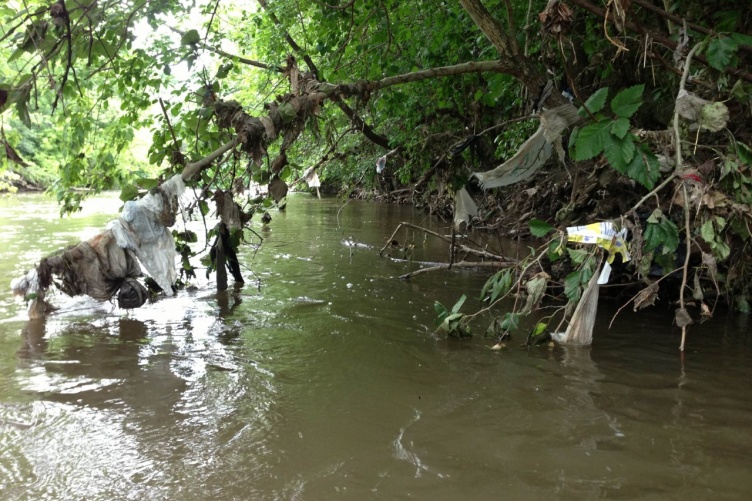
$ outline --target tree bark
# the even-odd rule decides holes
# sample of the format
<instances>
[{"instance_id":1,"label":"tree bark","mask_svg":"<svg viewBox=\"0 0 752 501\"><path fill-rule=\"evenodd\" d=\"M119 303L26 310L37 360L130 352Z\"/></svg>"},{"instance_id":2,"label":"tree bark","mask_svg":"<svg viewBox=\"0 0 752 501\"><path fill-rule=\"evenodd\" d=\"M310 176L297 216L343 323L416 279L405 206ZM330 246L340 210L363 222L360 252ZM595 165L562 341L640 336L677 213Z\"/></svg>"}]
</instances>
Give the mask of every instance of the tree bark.
<instances>
[{"instance_id":1,"label":"tree bark","mask_svg":"<svg viewBox=\"0 0 752 501\"><path fill-rule=\"evenodd\" d=\"M480 0L460 0L460 3L478 27L499 52L501 63L506 70L505 72L517 78L528 90L530 96L538 96L545 85L548 79L533 63L530 59L517 51L517 44L506 34L502 25L488 11ZM545 102L546 106L553 107L566 103L566 99L557 92L552 92Z\"/></svg>"}]
</instances>

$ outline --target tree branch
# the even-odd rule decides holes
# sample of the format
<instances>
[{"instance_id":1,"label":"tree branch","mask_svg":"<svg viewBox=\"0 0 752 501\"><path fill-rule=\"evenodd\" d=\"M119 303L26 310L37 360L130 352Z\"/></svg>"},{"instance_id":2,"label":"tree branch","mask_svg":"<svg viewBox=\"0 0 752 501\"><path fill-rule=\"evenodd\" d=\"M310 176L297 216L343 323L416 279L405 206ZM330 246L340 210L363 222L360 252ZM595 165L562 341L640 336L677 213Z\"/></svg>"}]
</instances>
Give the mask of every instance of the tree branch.
<instances>
[{"instance_id":1,"label":"tree branch","mask_svg":"<svg viewBox=\"0 0 752 501\"><path fill-rule=\"evenodd\" d=\"M453 76L466 73L493 72L508 72L513 70L513 65L509 62L501 60L487 61L468 62L455 65L428 69L385 78L368 84L369 89L374 90L384 89L391 86L434 78Z\"/></svg>"},{"instance_id":2,"label":"tree branch","mask_svg":"<svg viewBox=\"0 0 752 501\"><path fill-rule=\"evenodd\" d=\"M630 30L644 35L648 35L649 37L672 50L677 49L677 43L669 38L657 33L651 32L639 25L631 21L625 21L624 26ZM606 12L602 9L592 4L586 0L571 0L572 3L606 20ZM752 83L752 73L748 73L732 67L726 67L724 71L726 73L743 79L748 82ZM695 59L705 65L709 66L707 59L703 56L697 55ZM609 14L609 19L612 17Z\"/></svg>"},{"instance_id":3,"label":"tree branch","mask_svg":"<svg viewBox=\"0 0 752 501\"><path fill-rule=\"evenodd\" d=\"M538 69L529 58L520 53L515 40L511 40L509 36L505 34L502 26L488 11L480 0L460 0L461 4L475 23L499 52L501 60L506 67L504 71L520 80L531 96L537 96L545 86L547 81L545 74ZM546 104L552 107L567 103L566 99L559 92L552 92L546 99Z\"/></svg>"},{"instance_id":4,"label":"tree branch","mask_svg":"<svg viewBox=\"0 0 752 501\"><path fill-rule=\"evenodd\" d=\"M229 53L219 48L210 45L204 41L200 41L196 44L207 50L218 55L225 57L233 61L267 70L275 71L280 73L284 72L284 68L276 65L272 65ZM170 30L184 37L185 32L173 27L169 27Z\"/></svg>"},{"instance_id":5,"label":"tree branch","mask_svg":"<svg viewBox=\"0 0 752 501\"><path fill-rule=\"evenodd\" d=\"M207 167L215 160L231 149L238 145L239 141L238 137L236 137L207 156L195 162L188 163L181 174L184 181L189 181L202 170Z\"/></svg>"},{"instance_id":6,"label":"tree branch","mask_svg":"<svg viewBox=\"0 0 752 501\"><path fill-rule=\"evenodd\" d=\"M339 98L334 99L338 106L358 129L372 142L385 149L391 149L388 138L375 132L350 106ZM270 19L279 27L282 28L286 40L296 53L300 54L303 58L310 70L318 80L320 76L317 67L308 54L300 47L283 27L281 23L274 13L269 8L266 0L259 0L259 3L269 15Z\"/></svg>"}]
</instances>

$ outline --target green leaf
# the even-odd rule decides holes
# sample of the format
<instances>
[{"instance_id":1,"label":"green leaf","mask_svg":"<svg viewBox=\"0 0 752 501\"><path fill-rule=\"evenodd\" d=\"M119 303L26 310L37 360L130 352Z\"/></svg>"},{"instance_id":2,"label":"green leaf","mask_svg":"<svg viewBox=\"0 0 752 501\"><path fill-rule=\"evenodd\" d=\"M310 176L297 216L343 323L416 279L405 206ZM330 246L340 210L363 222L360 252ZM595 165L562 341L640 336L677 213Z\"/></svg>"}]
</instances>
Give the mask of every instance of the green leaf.
<instances>
[{"instance_id":1,"label":"green leaf","mask_svg":"<svg viewBox=\"0 0 752 501\"><path fill-rule=\"evenodd\" d=\"M508 312L503 315L500 326L503 331L511 331L516 330L519 326L520 319L520 315L516 313Z\"/></svg>"},{"instance_id":2,"label":"green leaf","mask_svg":"<svg viewBox=\"0 0 752 501\"><path fill-rule=\"evenodd\" d=\"M744 143L738 141L733 142L736 146L736 152L742 162L748 164L752 164L752 149Z\"/></svg>"},{"instance_id":3,"label":"green leaf","mask_svg":"<svg viewBox=\"0 0 752 501\"><path fill-rule=\"evenodd\" d=\"M574 148L576 144L576 140L578 136L580 128L576 126L575 126L572 131L569 138L568 143L568 150L573 151Z\"/></svg>"},{"instance_id":4,"label":"green leaf","mask_svg":"<svg viewBox=\"0 0 752 501\"><path fill-rule=\"evenodd\" d=\"M642 103L642 95L644 91L644 84L639 84L625 89L616 95L611 102L611 109L619 118L629 118L635 113Z\"/></svg>"},{"instance_id":5,"label":"green leaf","mask_svg":"<svg viewBox=\"0 0 752 501\"><path fill-rule=\"evenodd\" d=\"M124 202L134 200L138 195L138 189L133 185L127 185L121 189L120 200Z\"/></svg>"},{"instance_id":6,"label":"green leaf","mask_svg":"<svg viewBox=\"0 0 752 501\"><path fill-rule=\"evenodd\" d=\"M569 300L574 302L578 301L581 295L581 290L580 286L582 282L583 275L582 270L580 270L571 273L565 277L564 283L565 287L564 291L565 295Z\"/></svg>"},{"instance_id":7,"label":"green leaf","mask_svg":"<svg viewBox=\"0 0 752 501\"><path fill-rule=\"evenodd\" d=\"M591 114L595 114L602 110L605 105L609 90L608 87L603 87L605 88L598 89L595 93L591 95L585 103L584 107L581 107L578 113L580 116L584 117L588 116L587 112L583 109L585 107L589 110Z\"/></svg>"},{"instance_id":8,"label":"green leaf","mask_svg":"<svg viewBox=\"0 0 752 501\"><path fill-rule=\"evenodd\" d=\"M191 29L184 34L181 38L181 44L184 45L196 44L201 40L200 35L196 29Z\"/></svg>"},{"instance_id":9,"label":"green leaf","mask_svg":"<svg viewBox=\"0 0 752 501\"><path fill-rule=\"evenodd\" d=\"M150 178L148 179L140 179L135 182L136 185L142 189L149 190L158 186L158 179L154 178Z\"/></svg>"},{"instance_id":10,"label":"green leaf","mask_svg":"<svg viewBox=\"0 0 752 501\"><path fill-rule=\"evenodd\" d=\"M491 296L490 301L493 302L498 298L507 294L511 288L512 284L512 278L510 270L505 270L500 276L499 278L493 285L492 295Z\"/></svg>"},{"instance_id":11,"label":"green leaf","mask_svg":"<svg viewBox=\"0 0 752 501\"><path fill-rule=\"evenodd\" d=\"M24 98L20 98L16 103L16 107L17 113L19 118L22 122L27 128L31 128L31 122L30 115L28 109L27 103L28 95Z\"/></svg>"},{"instance_id":12,"label":"green leaf","mask_svg":"<svg viewBox=\"0 0 752 501\"><path fill-rule=\"evenodd\" d=\"M548 325L547 323L539 322L534 327L532 331L532 337L535 337L541 335L546 329Z\"/></svg>"},{"instance_id":13,"label":"green leaf","mask_svg":"<svg viewBox=\"0 0 752 501\"><path fill-rule=\"evenodd\" d=\"M495 274L486 281L481 291L480 300L483 301L486 299L488 291L492 288L502 271Z\"/></svg>"},{"instance_id":14,"label":"green leaf","mask_svg":"<svg viewBox=\"0 0 752 501\"><path fill-rule=\"evenodd\" d=\"M611 122L604 121L585 126L579 132L576 140L575 157L576 161L588 160L600 154L604 149L609 136L608 127Z\"/></svg>"},{"instance_id":15,"label":"green leaf","mask_svg":"<svg viewBox=\"0 0 752 501\"><path fill-rule=\"evenodd\" d=\"M700 232L702 238L708 243L712 244L715 240L715 232L713 224L713 221L709 219L702 224Z\"/></svg>"},{"instance_id":16,"label":"green leaf","mask_svg":"<svg viewBox=\"0 0 752 501\"><path fill-rule=\"evenodd\" d=\"M439 324L445 320L450 314L449 310L443 306L440 302L436 301L434 303L434 308L438 316L437 324Z\"/></svg>"},{"instance_id":17,"label":"green leaf","mask_svg":"<svg viewBox=\"0 0 752 501\"><path fill-rule=\"evenodd\" d=\"M679 234L676 225L669 219L665 217L660 209L656 209L650 217L646 228L643 234L644 240L644 251L651 251L663 246L662 254L667 254L676 250L679 243Z\"/></svg>"},{"instance_id":18,"label":"green leaf","mask_svg":"<svg viewBox=\"0 0 752 501\"><path fill-rule=\"evenodd\" d=\"M625 137L629 130L630 126L629 120L625 118L619 118L612 123L610 129L611 133L621 139Z\"/></svg>"},{"instance_id":19,"label":"green leaf","mask_svg":"<svg viewBox=\"0 0 752 501\"><path fill-rule=\"evenodd\" d=\"M629 163L634 159L636 148L633 140L633 136L630 134L621 139L616 136L610 135L604 150L604 153L611 166L620 173L627 173Z\"/></svg>"},{"instance_id":20,"label":"green leaf","mask_svg":"<svg viewBox=\"0 0 752 501\"><path fill-rule=\"evenodd\" d=\"M737 44L742 45L752 46L752 36L744 34L738 33L733 33L729 35Z\"/></svg>"},{"instance_id":21,"label":"green leaf","mask_svg":"<svg viewBox=\"0 0 752 501\"><path fill-rule=\"evenodd\" d=\"M206 201L204 200L200 200L198 206L199 204L199 208L202 215L205 216L209 213L209 207Z\"/></svg>"},{"instance_id":22,"label":"green leaf","mask_svg":"<svg viewBox=\"0 0 752 501\"><path fill-rule=\"evenodd\" d=\"M586 250L578 249L566 248L567 252L569 256L573 263L578 264L582 264L590 253Z\"/></svg>"},{"instance_id":23,"label":"green leaf","mask_svg":"<svg viewBox=\"0 0 752 501\"><path fill-rule=\"evenodd\" d=\"M217 79L221 79L225 78L233 67L233 63L229 62L219 67L216 76Z\"/></svg>"},{"instance_id":24,"label":"green leaf","mask_svg":"<svg viewBox=\"0 0 752 501\"><path fill-rule=\"evenodd\" d=\"M708 62L710 66L720 71L722 71L731 61L732 56L736 53L739 43L734 38L722 36L724 37L712 39L708 45L706 52Z\"/></svg>"},{"instance_id":25,"label":"green leaf","mask_svg":"<svg viewBox=\"0 0 752 501\"><path fill-rule=\"evenodd\" d=\"M656 156L644 146L640 145L631 161L627 167L626 175L642 184L646 189L652 189L660 176L660 166Z\"/></svg>"},{"instance_id":26,"label":"green leaf","mask_svg":"<svg viewBox=\"0 0 752 501\"><path fill-rule=\"evenodd\" d=\"M454 313L460 312L459 311L466 300L466 295L463 294L461 297L455 304L452 308L451 312Z\"/></svg>"},{"instance_id":27,"label":"green leaf","mask_svg":"<svg viewBox=\"0 0 752 501\"><path fill-rule=\"evenodd\" d=\"M563 250L563 246L561 240L553 240L549 242L547 252L547 256L549 260L553 262L557 260L562 256Z\"/></svg>"},{"instance_id":28,"label":"green leaf","mask_svg":"<svg viewBox=\"0 0 752 501\"><path fill-rule=\"evenodd\" d=\"M542 237L544 236L554 229L553 227L544 221L537 219L531 219L529 223L530 230L532 235L536 237Z\"/></svg>"}]
</instances>

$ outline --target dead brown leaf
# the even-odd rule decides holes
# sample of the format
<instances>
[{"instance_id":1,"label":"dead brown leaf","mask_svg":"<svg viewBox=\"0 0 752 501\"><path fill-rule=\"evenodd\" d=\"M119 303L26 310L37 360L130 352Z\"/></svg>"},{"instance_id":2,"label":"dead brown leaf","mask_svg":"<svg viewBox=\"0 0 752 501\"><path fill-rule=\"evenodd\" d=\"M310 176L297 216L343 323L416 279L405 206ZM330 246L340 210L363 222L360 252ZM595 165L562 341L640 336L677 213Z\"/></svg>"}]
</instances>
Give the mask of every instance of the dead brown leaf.
<instances>
[{"instance_id":1,"label":"dead brown leaf","mask_svg":"<svg viewBox=\"0 0 752 501\"><path fill-rule=\"evenodd\" d=\"M544 30L553 35L559 35L567 33L571 25L573 14L572 10L565 3L555 0L550 0L544 10L538 14L539 20L544 25Z\"/></svg>"},{"instance_id":2,"label":"dead brown leaf","mask_svg":"<svg viewBox=\"0 0 752 501\"><path fill-rule=\"evenodd\" d=\"M3 129L1 132L1 140L3 144L5 151L6 157L11 161L19 165L24 167L28 167L28 165L12 147L7 140Z\"/></svg>"},{"instance_id":3,"label":"dead brown leaf","mask_svg":"<svg viewBox=\"0 0 752 501\"><path fill-rule=\"evenodd\" d=\"M636 311L654 305L657 298L657 294L659 288L657 283L650 283L646 288L639 292L635 298L634 302L634 306L633 310Z\"/></svg>"},{"instance_id":4,"label":"dead brown leaf","mask_svg":"<svg viewBox=\"0 0 752 501\"><path fill-rule=\"evenodd\" d=\"M701 317L700 321L701 323L712 318L712 313L709 307L703 301L700 306L701 312Z\"/></svg>"},{"instance_id":5,"label":"dead brown leaf","mask_svg":"<svg viewBox=\"0 0 752 501\"><path fill-rule=\"evenodd\" d=\"M675 322L678 327L683 328L693 323L693 321L691 317L685 308L677 308L675 312Z\"/></svg>"}]
</instances>

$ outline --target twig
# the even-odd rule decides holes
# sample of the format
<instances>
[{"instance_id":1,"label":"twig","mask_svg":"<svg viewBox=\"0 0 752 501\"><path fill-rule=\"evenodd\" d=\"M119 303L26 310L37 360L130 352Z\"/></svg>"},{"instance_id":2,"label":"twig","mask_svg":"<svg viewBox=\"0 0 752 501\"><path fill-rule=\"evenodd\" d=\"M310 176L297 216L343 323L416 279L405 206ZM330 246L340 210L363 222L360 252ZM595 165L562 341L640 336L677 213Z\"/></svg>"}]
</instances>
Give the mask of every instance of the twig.
<instances>
[{"instance_id":1,"label":"twig","mask_svg":"<svg viewBox=\"0 0 752 501\"><path fill-rule=\"evenodd\" d=\"M65 36L67 43L67 58L66 65L63 76L61 80L60 88L55 97L52 107L52 114L56 109L57 103L64 90L68 77L69 72L72 66L72 41L71 34L70 17L65 5L64 0L59 0L58 2L62 9L60 16L62 16L65 24L66 32Z\"/></svg>"},{"instance_id":2,"label":"twig","mask_svg":"<svg viewBox=\"0 0 752 501\"><path fill-rule=\"evenodd\" d=\"M675 172L668 177L659 185L641 199L627 212L629 213L633 212L643 204L647 200L655 195L666 186L675 178L679 175Z\"/></svg>"},{"instance_id":3,"label":"twig","mask_svg":"<svg viewBox=\"0 0 752 501\"><path fill-rule=\"evenodd\" d=\"M690 259L691 238L690 229L690 221L689 200L686 186L686 182L682 183L684 199L685 227L685 234L686 254L683 269L683 274L680 292L680 306L681 310L685 310L684 294L687 283L689 261ZM682 353L685 347L686 334L687 330L687 325L682 325L682 332L681 343L679 348Z\"/></svg>"},{"instance_id":4,"label":"twig","mask_svg":"<svg viewBox=\"0 0 752 501\"><path fill-rule=\"evenodd\" d=\"M451 238L439 234L433 231L411 223L401 222L397 227L385 245L379 250L379 256L382 256L384 252L394 239L399 230L404 227L416 229L428 234L432 235L446 242L451 244ZM518 260L512 260L503 256L484 251L471 248L464 245L460 244L459 249L463 251L483 258L492 259L497 261L516 262Z\"/></svg>"},{"instance_id":5,"label":"twig","mask_svg":"<svg viewBox=\"0 0 752 501\"><path fill-rule=\"evenodd\" d=\"M681 169L682 164L681 141L679 125L679 113L677 108L674 113L673 122L676 145L675 171ZM700 47L702 43L697 43L690 51L687 56L685 63L684 71L680 82L679 91L677 94L677 99L685 89L686 82L688 78L689 71L692 59L695 53Z\"/></svg>"},{"instance_id":6,"label":"twig","mask_svg":"<svg viewBox=\"0 0 752 501\"><path fill-rule=\"evenodd\" d=\"M162 111L166 121L174 143L176 148L178 146L178 142L174 131L170 121L163 101L161 97L158 100Z\"/></svg>"},{"instance_id":7,"label":"twig","mask_svg":"<svg viewBox=\"0 0 752 501\"><path fill-rule=\"evenodd\" d=\"M472 262L463 261L451 264L447 263L427 268L423 268L400 276L397 278L404 279L409 279L419 274L430 272L445 270L448 270L452 268L492 268L496 269L509 268L517 266L516 262L503 261L491 262Z\"/></svg>"},{"instance_id":8,"label":"twig","mask_svg":"<svg viewBox=\"0 0 752 501\"><path fill-rule=\"evenodd\" d=\"M209 21L208 23L206 32L204 38L204 44L205 44L208 38L208 36L211 30L211 26L216 15L219 6L220 0L217 0L216 2Z\"/></svg>"},{"instance_id":9,"label":"twig","mask_svg":"<svg viewBox=\"0 0 752 501\"><path fill-rule=\"evenodd\" d=\"M622 310L635 300L644 290L644 288L638 292L623 305L619 308L612 318L609 324L609 329L612 327L613 323ZM659 279L649 285L657 284L661 282L661 281L674 273L683 268L676 268ZM600 287L608 287L603 285L602 285ZM616 285L623 285L621 284L613 284Z\"/></svg>"},{"instance_id":10,"label":"twig","mask_svg":"<svg viewBox=\"0 0 752 501\"><path fill-rule=\"evenodd\" d=\"M686 182L682 182L682 186L684 202L686 254L683 269L682 281L680 291L680 310L686 312L684 297L687 280L691 246L690 212L688 192L687 193ZM682 165L681 139L679 125L679 114L677 109L674 114L673 124L676 144L675 147L676 153L675 168L675 172L681 171ZM688 54L685 63L684 71L680 82L679 91L676 98L684 91L686 83L688 77L693 56L702 44L700 43L694 45ZM687 329L687 325L681 325L682 331L681 343L679 348L682 353L684 351Z\"/></svg>"}]
</instances>

